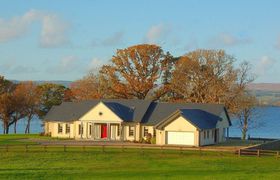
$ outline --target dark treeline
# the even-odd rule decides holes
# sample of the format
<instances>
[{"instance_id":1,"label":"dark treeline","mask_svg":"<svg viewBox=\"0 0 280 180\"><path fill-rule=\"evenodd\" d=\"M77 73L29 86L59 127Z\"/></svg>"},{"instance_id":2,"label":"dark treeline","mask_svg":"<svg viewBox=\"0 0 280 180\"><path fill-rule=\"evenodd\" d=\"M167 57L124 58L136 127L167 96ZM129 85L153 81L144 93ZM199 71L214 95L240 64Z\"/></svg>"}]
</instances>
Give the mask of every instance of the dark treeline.
<instances>
[{"instance_id":1,"label":"dark treeline","mask_svg":"<svg viewBox=\"0 0 280 180\"><path fill-rule=\"evenodd\" d=\"M122 49L118 49L112 58L110 63L102 66L99 70L90 72L81 79L74 82L67 88L61 85L48 84L37 85L31 82L23 82L18 84L14 84L3 77L0 78L0 118L3 122L4 133L9 133L10 126L14 125L14 131L16 134L16 123L25 117L28 121L25 132L29 133L30 121L34 115L43 118L53 105L58 105L63 101L76 101L105 98L140 99L149 99L158 101L177 102L208 103L215 103L224 104L230 113L239 118L243 140L246 136L250 121L252 121L253 110L256 102L255 97L249 94L246 89L247 85L253 81L250 64L244 61L237 66L235 58L227 53L223 50L205 50L199 49L185 54L179 57L173 57L169 52L165 52L158 45L141 44Z\"/></svg>"}]
</instances>

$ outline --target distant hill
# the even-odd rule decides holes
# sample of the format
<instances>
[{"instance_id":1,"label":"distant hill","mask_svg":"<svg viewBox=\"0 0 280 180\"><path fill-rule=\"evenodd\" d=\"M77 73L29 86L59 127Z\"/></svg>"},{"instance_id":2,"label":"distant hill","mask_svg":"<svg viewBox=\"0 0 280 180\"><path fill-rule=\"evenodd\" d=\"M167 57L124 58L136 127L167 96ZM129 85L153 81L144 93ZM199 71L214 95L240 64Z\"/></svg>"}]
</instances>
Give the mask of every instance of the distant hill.
<instances>
[{"instance_id":1,"label":"distant hill","mask_svg":"<svg viewBox=\"0 0 280 180\"><path fill-rule=\"evenodd\" d=\"M52 80L54 81L51 80L49 81L32 81L36 83L36 84L40 84L49 83L58 84L62 85L66 87L69 87L70 85L73 81L64 81L60 80L62 81L58 80ZM22 81L14 80L10 80L14 83L18 83Z\"/></svg>"},{"instance_id":2,"label":"distant hill","mask_svg":"<svg viewBox=\"0 0 280 180\"><path fill-rule=\"evenodd\" d=\"M280 104L280 83L253 83L248 86L248 90L257 97L258 100L260 104L267 105L275 105L279 106Z\"/></svg>"},{"instance_id":3,"label":"distant hill","mask_svg":"<svg viewBox=\"0 0 280 180\"><path fill-rule=\"evenodd\" d=\"M252 83L248 85L248 89L251 90L267 91L269 91L280 92L280 83Z\"/></svg>"}]
</instances>

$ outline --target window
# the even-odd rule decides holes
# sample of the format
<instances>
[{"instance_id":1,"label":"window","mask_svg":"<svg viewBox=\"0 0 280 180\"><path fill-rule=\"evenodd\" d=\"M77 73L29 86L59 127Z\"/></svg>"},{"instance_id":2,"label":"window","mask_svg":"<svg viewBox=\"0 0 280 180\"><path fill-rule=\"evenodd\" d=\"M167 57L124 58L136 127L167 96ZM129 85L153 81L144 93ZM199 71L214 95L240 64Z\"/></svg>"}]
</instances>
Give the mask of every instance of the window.
<instances>
[{"instance_id":1,"label":"window","mask_svg":"<svg viewBox=\"0 0 280 180\"><path fill-rule=\"evenodd\" d=\"M66 134L69 134L70 132L70 124L66 124Z\"/></svg>"},{"instance_id":2,"label":"window","mask_svg":"<svg viewBox=\"0 0 280 180\"><path fill-rule=\"evenodd\" d=\"M204 131L204 139L206 139L206 131Z\"/></svg>"},{"instance_id":3,"label":"window","mask_svg":"<svg viewBox=\"0 0 280 180\"><path fill-rule=\"evenodd\" d=\"M83 134L83 127L80 123L79 126L79 133L78 131L79 135Z\"/></svg>"},{"instance_id":4,"label":"window","mask_svg":"<svg viewBox=\"0 0 280 180\"><path fill-rule=\"evenodd\" d=\"M59 122L58 125L58 133L62 133L63 132L63 128L61 124Z\"/></svg>"},{"instance_id":5,"label":"window","mask_svg":"<svg viewBox=\"0 0 280 180\"><path fill-rule=\"evenodd\" d=\"M212 137L214 140L215 136L214 138L215 132L214 128L212 131Z\"/></svg>"},{"instance_id":6,"label":"window","mask_svg":"<svg viewBox=\"0 0 280 180\"><path fill-rule=\"evenodd\" d=\"M93 134L92 133L92 125L89 125L89 135Z\"/></svg>"},{"instance_id":7,"label":"window","mask_svg":"<svg viewBox=\"0 0 280 180\"><path fill-rule=\"evenodd\" d=\"M209 130L207 130L207 139L209 139Z\"/></svg>"},{"instance_id":8,"label":"window","mask_svg":"<svg viewBox=\"0 0 280 180\"><path fill-rule=\"evenodd\" d=\"M148 128L146 127L144 127L144 136L148 136Z\"/></svg>"},{"instance_id":9,"label":"window","mask_svg":"<svg viewBox=\"0 0 280 180\"><path fill-rule=\"evenodd\" d=\"M133 126L129 126L129 136L134 136L134 127Z\"/></svg>"},{"instance_id":10,"label":"window","mask_svg":"<svg viewBox=\"0 0 280 180\"><path fill-rule=\"evenodd\" d=\"M153 132L153 137L156 137L156 129L154 127Z\"/></svg>"}]
</instances>

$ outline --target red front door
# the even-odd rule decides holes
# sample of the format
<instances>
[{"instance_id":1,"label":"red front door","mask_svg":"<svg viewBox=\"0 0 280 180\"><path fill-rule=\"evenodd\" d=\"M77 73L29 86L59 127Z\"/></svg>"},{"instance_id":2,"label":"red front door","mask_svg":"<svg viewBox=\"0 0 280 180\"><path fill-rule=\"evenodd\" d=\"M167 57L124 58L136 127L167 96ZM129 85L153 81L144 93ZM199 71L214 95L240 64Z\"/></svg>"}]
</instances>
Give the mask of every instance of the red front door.
<instances>
[{"instance_id":1,"label":"red front door","mask_svg":"<svg viewBox=\"0 0 280 180\"><path fill-rule=\"evenodd\" d=\"M101 127L101 138L107 138L107 124L102 124Z\"/></svg>"}]
</instances>

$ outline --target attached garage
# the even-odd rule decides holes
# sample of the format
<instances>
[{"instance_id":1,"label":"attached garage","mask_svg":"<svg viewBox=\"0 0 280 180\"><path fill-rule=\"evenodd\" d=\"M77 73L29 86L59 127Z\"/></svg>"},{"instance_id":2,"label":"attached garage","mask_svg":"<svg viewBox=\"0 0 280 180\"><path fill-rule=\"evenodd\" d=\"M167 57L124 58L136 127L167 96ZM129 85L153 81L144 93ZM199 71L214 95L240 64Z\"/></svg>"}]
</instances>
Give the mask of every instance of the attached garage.
<instances>
[{"instance_id":1,"label":"attached garage","mask_svg":"<svg viewBox=\"0 0 280 180\"><path fill-rule=\"evenodd\" d=\"M158 123L155 127L157 130L157 134L156 136L158 144L179 145L198 146L204 145L213 144L212 137L213 136L209 136L209 131L215 129L217 124L221 119L220 117L201 110L195 109L180 109L175 112L165 119ZM208 132L206 137L204 132Z\"/></svg>"},{"instance_id":2,"label":"attached garage","mask_svg":"<svg viewBox=\"0 0 280 180\"><path fill-rule=\"evenodd\" d=\"M167 131L166 134L166 140L167 140L166 144L175 145L191 145L191 146L195 145L195 137L194 132L181 132L171 131Z\"/></svg>"}]
</instances>

